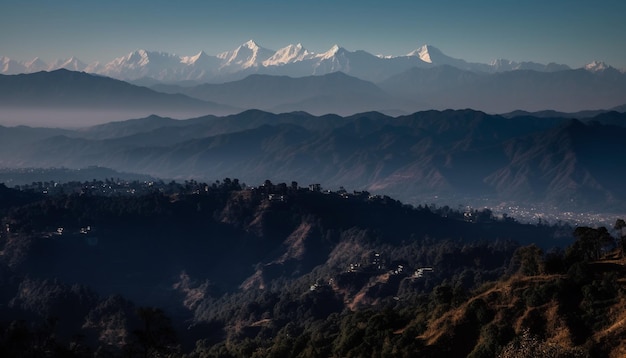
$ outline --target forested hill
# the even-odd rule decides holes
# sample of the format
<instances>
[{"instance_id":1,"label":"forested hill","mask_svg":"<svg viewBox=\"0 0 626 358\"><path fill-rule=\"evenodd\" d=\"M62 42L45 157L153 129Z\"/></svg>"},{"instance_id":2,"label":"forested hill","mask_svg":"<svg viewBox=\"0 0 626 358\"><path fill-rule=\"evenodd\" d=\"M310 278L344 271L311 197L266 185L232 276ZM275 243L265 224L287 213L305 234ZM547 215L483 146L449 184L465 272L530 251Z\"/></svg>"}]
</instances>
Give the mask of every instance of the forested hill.
<instances>
[{"instance_id":1,"label":"forested hill","mask_svg":"<svg viewBox=\"0 0 626 358\"><path fill-rule=\"evenodd\" d=\"M556 275L565 281L578 261L595 260L612 242L608 231L577 231L575 250L549 250L554 246L566 247L574 242L572 227L521 224L505 217L495 218L489 210L464 210L406 205L389 197L344 190L329 192L315 184L304 188L295 183L271 183L248 188L234 178L212 183L125 182L112 180L62 184L47 188L43 197L37 185L14 189L0 188L3 201L0 266L0 328L0 353L31 352L33 357L51 351L85 357L106 353L115 356L137 356L161 354L203 356L361 356L395 348L395 357L420 352L429 355L450 352L450 342L471 338L458 350L465 355L484 345L487 353L502 349L530 328L534 337L549 329L533 326L543 313L514 327L494 319L500 310L490 306L484 314L471 304L484 283L526 275ZM467 299L471 308L458 314L471 316L467 325L455 318L445 324L436 319L449 309L462 309ZM481 326L493 321L503 333L492 337L492 347L481 343ZM588 342L588 330L601 323L592 320L570 323L583 325L570 347ZM559 286L531 301L560 300ZM578 274L573 284L596 285L594 275ZM620 286L612 286L608 299L622 296ZM481 299L491 305L492 296ZM525 314L521 306L513 314ZM512 303L503 298L499 306Z\"/></svg>"},{"instance_id":2,"label":"forested hill","mask_svg":"<svg viewBox=\"0 0 626 358\"><path fill-rule=\"evenodd\" d=\"M539 208L546 214L566 212L622 213L626 211L626 192L619 178L626 176L626 167L617 165L626 154L626 114L614 112L578 120L570 117L548 117L519 114L509 118L467 109L463 110L425 111L396 117L370 112L347 117L333 115L315 116L302 112L275 114L254 109L225 117L211 116L182 120L152 116L75 130L15 127L0 127L0 166L11 168L62 168L79 169L96 166L161 178L210 181L226 177L237 177L246 182L259 183L266 179L277 182L294 180L308 184L317 183L335 189L349 184L354 189L391 196L416 205L423 202L452 205L495 206Z\"/></svg>"}]
</instances>

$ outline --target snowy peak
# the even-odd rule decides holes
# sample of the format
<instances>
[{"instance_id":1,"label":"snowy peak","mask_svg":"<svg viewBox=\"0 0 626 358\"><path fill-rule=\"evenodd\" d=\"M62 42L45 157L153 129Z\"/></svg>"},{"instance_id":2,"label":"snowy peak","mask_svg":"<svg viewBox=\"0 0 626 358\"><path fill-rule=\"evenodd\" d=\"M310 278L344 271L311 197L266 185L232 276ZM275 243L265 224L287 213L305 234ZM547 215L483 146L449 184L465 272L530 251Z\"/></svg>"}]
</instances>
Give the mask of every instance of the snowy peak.
<instances>
[{"instance_id":1,"label":"snowy peak","mask_svg":"<svg viewBox=\"0 0 626 358\"><path fill-rule=\"evenodd\" d=\"M415 57L419 58L422 64L439 66L446 65L469 71L485 72L490 70L490 66L486 64L474 63L469 63L461 59L454 58L446 55L439 49L431 45L424 45L406 55L409 57Z\"/></svg>"},{"instance_id":2,"label":"snowy peak","mask_svg":"<svg viewBox=\"0 0 626 358\"><path fill-rule=\"evenodd\" d=\"M95 69L96 73L105 75L111 77L127 80L133 80L144 77L164 78L170 78L180 65L181 58L175 55L163 52L156 52L140 49L130 53L125 56L117 58L102 66L98 64L88 66L87 69Z\"/></svg>"},{"instance_id":3,"label":"snowy peak","mask_svg":"<svg viewBox=\"0 0 626 358\"><path fill-rule=\"evenodd\" d=\"M2 67L0 68L2 72L2 74L17 74L22 73L26 71L26 67L22 64L18 62L7 57L0 57L1 62L0 62Z\"/></svg>"},{"instance_id":4,"label":"snowy peak","mask_svg":"<svg viewBox=\"0 0 626 358\"><path fill-rule=\"evenodd\" d=\"M612 67L601 61L594 61L584 66L584 69L591 72L601 72L612 68Z\"/></svg>"},{"instance_id":5,"label":"snowy peak","mask_svg":"<svg viewBox=\"0 0 626 358\"><path fill-rule=\"evenodd\" d=\"M31 72L36 72L41 71L48 70L48 65L38 57L37 57L32 60L26 62L22 64L26 69L26 71Z\"/></svg>"},{"instance_id":6,"label":"snowy peak","mask_svg":"<svg viewBox=\"0 0 626 358\"><path fill-rule=\"evenodd\" d=\"M343 52L347 52L348 51L336 44L335 44L326 52L318 55L317 57L323 60L326 60L334 57L338 55Z\"/></svg>"},{"instance_id":7,"label":"snowy peak","mask_svg":"<svg viewBox=\"0 0 626 358\"><path fill-rule=\"evenodd\" d=\"M95 62L90 63L85 67L84 72L91 73L100 73L103 71L104 65L97 61Z\"/></svg>"},{"instance_id":8,"label":"snowy peak","mask_svg":"<svg viewBox=\"0 0 626 358\"><path fill-rule=\"evenodd\" d=\"M255 41L251 39L243 44L242 46L248 48L252 50L256 50L260 49L260 46L257 45Z\"/></svg>"},{"instance_id":9,"label":"snowy peak","mask_svg":"<svg viewBox=\"0 0 626 358\"><path fill-rule=\"evenodd\" d=\"M417 57L424 62L431 64L433 64L433 59L431 55L431 53L435 53L440 54L441 52L437 49L432 46L426 44L407 54L408 57Z\"/></svg>"},{"instance_id":10,"label":"snowy peak","mask_svg":"<svg viewBox=\"0 0 626 358\"><path fill-rule=\"evenodd\" d=\"M278 66L283 65L289 63L299 62L311 58L315 55L306 49L299 43L295 45L292 44L280 49L269 58L263 62L263 66Z\"/></svg>"},{"instance_id":11,"label":"snowy peak","mask_svg":"<svg viewBox=\"0 0 626 358\"><path fill-rule=\"evenodd\" d=\"M164 52L148 51L143 49L139 49L130 53L126 56L118 58L112 61L113 62L123 64L132 64L138 66L145 66L152 62L158 62L159 60L176 58L176 56Z\"/></svg>"},{"instance_id":12,"label":"snowy peak","mask_svg":"<svg viewBox=\"0 0 626 358\"><path fill-rule=\"evenodd\" d=\"M493 60L488 64L491 66L497 67L500 66L504 67L513 66L516 64L515 62L507 59L495 59L497 60Z\"/></svg>"},{"instance_id":13,"label":"snowy peak","mask_svg":"<svg viewBox=\"0 0 626 358\"><path fill-rule=\"evenodd\" d=\"M407 54L408 57L417 57L421 60L426 63L433 64L439 64L438 62L447 58L440 50L435 47L431 45L426 44L422 46Z\"/></svg>"},{"instance_id":14,"label":"snowy peak","mask_svg":"<svg viewBox=\"0 0 626 358\"><path fill-rule=\"evenodd\" d=\"M170 53L153 51L148 51L141 49L131 53L124 58L126 64L130 66L139 66L143 67L150 66L168 66L175 65L180 63L180 57Z\"/></svg>"},{"instance_id":15,"label":"snowy peak","mask_svg":"<svg viewBox=\"0 0 626 358\"><path fill-rule=\"evenodd\" d=\"M149 56L147 51L143 49L140 49L135 51L128 54L126 58L127 61L139 61L143 59L147 59Z\"/></svg>"},{"instance_id":16,"label":"snowy peak","mask_svg":"<svg viewBox=\"0 0 626 358\"><path fill-rule=\"evenodd\" d=\"M48 70L54 70L64 68L73 71L83 71L86 69L87 65L75 57L72 57L68 59L58 60L49 66Z\"/></svg>"},{"instance_id":17,"label":"snowy peak","mask_svg":"<svg viewBox=\"0 0 626 358\"><path fill-rule=\"evenodd\" d=\"M252 67L257 67L261 65L263 61L264 61L271 57L274 53L273 51L258 46L252 39L232 51L227 51L217 55L217 58L221 59L223 62L221 67L238 67L245 69Z\"/></svg>"},{"instance_id":18,"label":"snowy peak","mask_svg":"<svg viewBox=\"0 0 626 358\"><path fill-rule=\"evenodd\" d=\"M189 65L199 66L213 63L216 58L208 55L204 51L200 51L199 53L193 56L184 56L179 59L182 64Z\"/></svg>"},{"instance_id":19,"label":"snowy peak","mask_svg":"<svg viewBox=\"0 0 626 358\"><path fill-rule=\"evenodd\" d=\"M432 50L430 49L428 45L423 45L419 50L417 54L420 59L425 62L430 63L432 64L433 62L431 55Z\"/></svg>"},{"instance_id":20,"label":"snowy peak","mask_svg":"<svg viewBox=\"0 0 626 358\"><path fill-rule=\"evenodd\" d=\"M148 64L150 60L149 59L148 51L141 49L138 50L134 51L123 57L116 58L107 65L128 66L132 64L134 66L144 66Z\"/></svg>"}]
</instances>

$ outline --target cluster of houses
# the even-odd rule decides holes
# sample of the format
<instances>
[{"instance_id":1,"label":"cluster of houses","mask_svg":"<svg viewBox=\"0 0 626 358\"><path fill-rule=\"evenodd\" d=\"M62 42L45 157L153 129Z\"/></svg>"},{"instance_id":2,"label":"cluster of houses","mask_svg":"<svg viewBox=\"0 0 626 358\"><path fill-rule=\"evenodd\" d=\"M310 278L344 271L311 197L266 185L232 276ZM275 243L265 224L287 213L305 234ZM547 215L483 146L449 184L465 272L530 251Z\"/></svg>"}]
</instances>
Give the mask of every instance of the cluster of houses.
<instances>
[{"instance_id":1,"label":"cluster of houses","mask_svg":"<svg viewBox=\"0 0 626 358\"><path fill-rule=\"evenodd\" d=\"M91 246L95 246L98 242L98 238L92 234L94 234L93 226L89 225L88 226L82 227L77 231L79 232L68 230L64 227L57 227L56 231L49 232L44 234L43 237L48 238L53 238L59 236L65 236L69 235L70 237L77 234L84 239L87 244Z\"/></svg>"},{"instance_id":2,"label":"cluster of houses","mask_svg":"<svg viewBox=\"0 0 626 358\"><path fill-rule=\"evenodd\" d=\"M373 275L387 273L390 275L403 275L408 278L413 279L419 279L423 278L427 275L434 273L434 267L420 267L415 269L411 275L406 266L402 264L396 264L391 268L387 268L382 255L380 252L371 252L367 262L363 263L351 263L348 267L347 272L369 274ZM328 286L333 286L334 280L331 278L327 283L320 279L310 286L310 291L315 291Z\"/></svg>"},{"instance_id":3,"label":"cluster of houses","mask_svg":"<svg viewBox=\"0 0 626 358\"><path fill-rule=\"evenodd\" d=\"M348 268L347 272L360 272L381 273L386 271L392 275L406 275L415 278L421 278L428 274L434 273L434 268L430 267L424 267L416 268L412 275L407 275L407 268L402 264L397 264L388 269L382 257L381 253L377 252L372 252L367 263L366 264L358 263L351 263Z\"/></svg>"}]
</instances>

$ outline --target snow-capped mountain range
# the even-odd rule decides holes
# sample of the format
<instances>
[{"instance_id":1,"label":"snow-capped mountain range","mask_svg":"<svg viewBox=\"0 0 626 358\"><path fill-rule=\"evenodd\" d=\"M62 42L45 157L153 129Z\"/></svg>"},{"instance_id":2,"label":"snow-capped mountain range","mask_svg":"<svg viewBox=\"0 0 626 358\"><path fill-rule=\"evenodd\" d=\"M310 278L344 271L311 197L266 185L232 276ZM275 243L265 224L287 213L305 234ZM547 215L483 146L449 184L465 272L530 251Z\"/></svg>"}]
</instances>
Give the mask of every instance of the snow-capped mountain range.
<instances>
[{"instance_id":1,"label":"snow-capped mountain range","mask_svg":"<svg viewBox=\"0 0 626 358\"><path fill-rule=\"evenodd\" d=\"M551 63L546 65L534 62L518 62L501 59L495 60L488 64L473 63L447 56L438 49L430 45L424 45L403 56L376 56L364 51L349 51L337 45L322 53L315 53L308 50L300 44L289 45L276 51L264 48L251 40L230 51L211 56L202 51L192 56L180 56L163 52L140 50L135 51L106 63L95 62L87 65L74 57L48 64L37 58L30 61L18 61L5 57L0 57L0 74L31 73L41 71L48 71L62 68L102 75L127 81L153 80L159 82L175 82L186 81L218 83L240 79L254 73L263 74L284 75L295 77L326 74L339 71L370 81L379 82L414 67L423 68L446 65L469 71L491 73L518 70L531 70L543 72L551 72L570 69L565 65ZM583 68L595 72L613 68L601 62L593 62Z\"/></svg>"}]
</instances>

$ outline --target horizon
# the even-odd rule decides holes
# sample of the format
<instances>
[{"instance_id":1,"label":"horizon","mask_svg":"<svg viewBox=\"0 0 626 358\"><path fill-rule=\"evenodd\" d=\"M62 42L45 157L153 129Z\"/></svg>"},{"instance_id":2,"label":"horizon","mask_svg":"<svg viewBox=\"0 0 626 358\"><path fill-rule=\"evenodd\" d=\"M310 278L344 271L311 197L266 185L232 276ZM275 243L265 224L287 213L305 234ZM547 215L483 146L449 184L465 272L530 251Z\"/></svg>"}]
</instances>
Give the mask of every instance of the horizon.
<instances>
[{"instance_id":1,"label":"horizon","mask_svg":"<svg viewBox=\"0 0 626 358\"><path fill-rule=\"evenodd\" d=\"M181 5L163 1L135 1L131 3L76 3L66 0L50 3L39 0L25 2L10 0L3 8L0 21L8 31L0 31L0 42L4 44L0 55L19 61L30 61L37 57L48 63L61 59L76 57L87 64L97 61L105 63L139 49L191 56L203 51L213 56L231 50L251 39L264 48L277 50L291 44L300 43L311 52L324 53L335 43L350 51L363 50L375 55L402 56L425 44L432 45L451 57L479 63L487 63L499 59L565 64L573 68L579 68L593 61L601 61L617 68L626 68L626 48L620 45L626 42L626 26L620 17L626 12L626 3L612 0L605 0L591 7L581 1L526 2L522 4L489 0L469 4L456 0L426 4L407 1L398 1L384 5L373 1L361 2L346 1L337 3L324 0L314 4L270 2L257 3L252 1L209 2L191 1Z\"/></svg>"}]
</instances>

